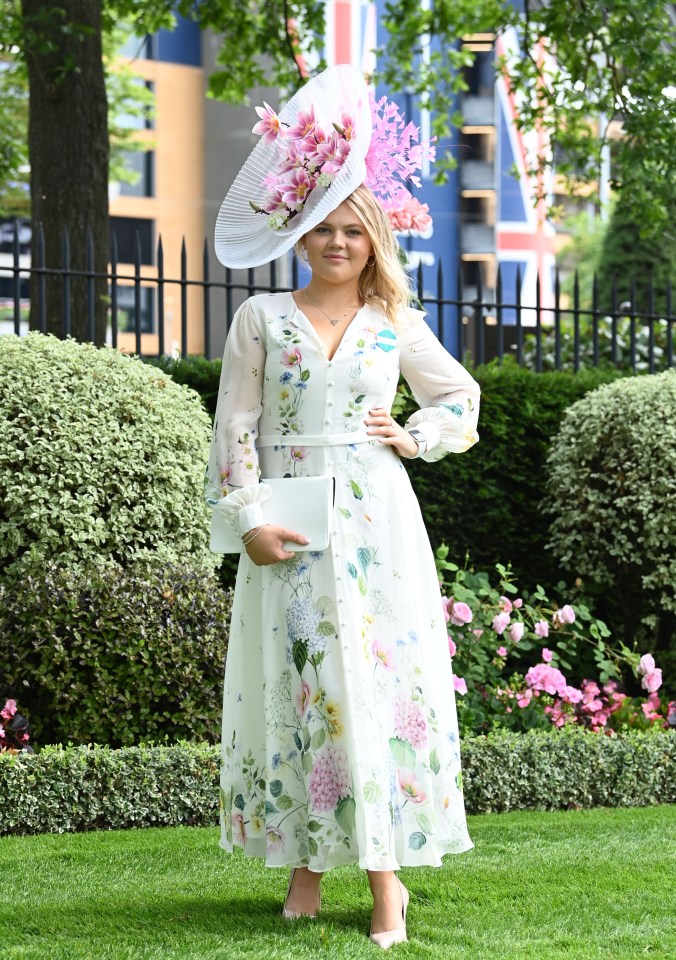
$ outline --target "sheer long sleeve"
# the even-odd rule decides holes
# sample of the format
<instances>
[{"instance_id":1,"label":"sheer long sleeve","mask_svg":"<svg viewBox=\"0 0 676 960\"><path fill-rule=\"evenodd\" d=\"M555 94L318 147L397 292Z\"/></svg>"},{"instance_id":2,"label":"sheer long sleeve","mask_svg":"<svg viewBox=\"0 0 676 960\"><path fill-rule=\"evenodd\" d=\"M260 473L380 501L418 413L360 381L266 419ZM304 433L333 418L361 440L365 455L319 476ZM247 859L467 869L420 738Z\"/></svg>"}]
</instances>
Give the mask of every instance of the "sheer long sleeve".
<instances>
[{"instance_id":1,"label":"sheer long sleeve","mask_svg":"<svg viewBox=\"0 0 676 960\"><path fill-rule=\"evenodd\" d=\"M258 482L260 472L255 444L260 416L265 362L265 351L262 328L248 300L236 311L225 345L211 445L205 479L205 496L208 504L223 515L240 535L263 521L261 505L271 492L268 486Z\"/></svg>"},{"instance_id":2,"label":"sheer long sleeve","mask_svg":"<svg viewBox=\"0 0 676 960\"><path fill-rule=\"evenodd\" d=\"M447 352L424 320L422 311L409 310L410 321L404 333L400 359L401 371L421 409L406 420L405 429L415 427L425 435L427 447L421 458L431 462L441 459L449 453L462 453L478 441L477 425L480 401L480 387L466 369Z\"/></svg>"}]
</instances>

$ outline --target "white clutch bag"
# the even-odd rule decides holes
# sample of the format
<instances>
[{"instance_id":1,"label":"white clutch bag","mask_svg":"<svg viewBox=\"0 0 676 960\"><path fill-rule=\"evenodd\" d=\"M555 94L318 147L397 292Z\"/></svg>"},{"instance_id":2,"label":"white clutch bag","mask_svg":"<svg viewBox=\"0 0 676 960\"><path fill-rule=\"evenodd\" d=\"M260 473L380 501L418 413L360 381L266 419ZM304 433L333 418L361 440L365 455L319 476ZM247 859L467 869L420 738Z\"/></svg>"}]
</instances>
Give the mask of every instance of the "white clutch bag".
<instances>
[{"instance_id":1,"label":"white clutch bag","mask_svg":"<svg viewBox=\"0 0 676 960\"><path fill-rule=\"evenodd\" d=\"M261 504L265 520L303 535L311 541L306 545L286 542L284 547L295 552L327 549L330 539L334 513L335 477L275 478L260 480L272 488L272 495ZM213 511L211 526L210 550L215 553L238 553L244 550L240 537L220 512Z\"/></svg>"}]
</instances>

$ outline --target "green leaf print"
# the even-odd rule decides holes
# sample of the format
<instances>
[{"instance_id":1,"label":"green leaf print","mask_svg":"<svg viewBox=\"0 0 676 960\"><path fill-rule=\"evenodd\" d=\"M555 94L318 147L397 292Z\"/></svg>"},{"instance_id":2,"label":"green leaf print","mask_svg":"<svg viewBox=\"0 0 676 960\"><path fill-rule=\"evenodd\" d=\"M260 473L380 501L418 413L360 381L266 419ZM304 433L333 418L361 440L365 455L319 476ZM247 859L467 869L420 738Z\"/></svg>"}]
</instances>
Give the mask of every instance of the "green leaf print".
<instances>
[{"instance_id":1,"label":"green leaf print","mask_svg":"<svg viewBox=\"0 0 676 960\"><path fill-rule=\"evenodd\" d=\"M363 792L364 794L364 798L367 803L376 803L381 799L382 793L380 785L375 780L370 780L364 784Z\"/></svg>"},{"instance_id":2,"label":"green leaf print","mask_svg":"<svg viewBox=\"0 0 676 960\"><path fill-rule=\"evenodd\" d=\"M396 763L398 767L413 770L415 766L416 758L415 751L408 741L398 738L391 738L389 742L390 748Z\"/></svg>"},{"instance_id":3,"label":"green leaf print","mask_svg":"<svg viewBox=\"0 0 676 960\"><path fill-rule=\"evenodd\" d=\"M270 792L273 797L277 798L281 795L283 788L283 784L281 780L274 780L270 782Z\"/></svg>"},{"instance_id":4,"label":"green leaf print","mask_svg":"<svg viewBox=\"0 0 676 960\"><path fill-rule=\"evenodd\" d=\"M348 571L350 575L353 579L357 579L358 575L358 572L356 567L350 562L348 562Z\"/></svg>"},{"instance_id":5,"label":"green leaf print","mask_svg":"<svg viewBox=\"0 0 676 960\"><path fill-rule=\"evenodd\" d=\"M302 756L302 764L303 770L305 774L309 774L311 772L313 765L312 755L308 753L304 753Z\"/></svg>"},{"instance_id":6,"label":"green leaf print","mask_svg":"<svg viewBox=\"0 0 676 960\"><path fill-rule=\"evenodd\" d=\"M362 595L366 597L368 590L368 586L365 577L360 575L358 578L358 587Z\"/></svg>"},{"instance_id":7,"label":"green leaf print","mask_svg":"<svg viewBox=\"0 0 676 960\"><path fill-rule=\"evenodd\" d=\"M294 741L298 750L301 751L303 750L303 744L297 732L294 732L293 737L294 737Z\"/></svg>"},{"instance_id":8,"label":"green leaf print","mask_svg":"<svg viewBox=\"0 0 676 960\"><path fill-rule=\"evenodd\" d=\"M327 621L321 621L317 627L317 634L324 636L331 636L336 634L335 628L331 622Z\"/></svg>"},{"instance_id":9,"label":"green leaf print","mask_svg":"<svg viewBox=\"0 0 676 960\"><path fill-rule=\"evenodd\" d=\"M439 762L436 748L431 751L430 757L430 766L434 774L438 775L440 771L440 764Z\"/></svg>"},{"instance_id":10,"label":"green leaf print","mask_svg":"<svg viewBox=\"0 0 676 960\"><path fill-rule=\"evenodd\" d=\"M303 748L305 752L309 749L311 741L311 736L308 728L304 726L303 731L304 737Z\"/></svg>"},{"instance_id":11,"label":"green leaf print","mask_svg":"<svg viewBox=\"0 0 676 960\"><path fill-rule=\"evenodd\" d=\"M416 812L416 820L422 831L430 835L433 831L433 827L432 823L430 819L425 813L421 812Z\"/></svg>"},{"instance_id":12,"label":"green leaf print","mask_svg":"<svg viewBox=\"0 0 676 960\"><path fill-rule=\"evenodd\" d=\"M309 851L311 855L316 856L318 852L318 846L317 842L314 837L308 837L308 845Z\"/></svg>"},{"instance_id":13,"label":"green leaf print","mask_svg":"<svg viewBox=\"0 0 676 960\"><path fill-rule=\"evenodd\" d=\"M354 497L360 501L363 497L363 492L359 485L353 480L350 480L350 484Z\"/></svg>"},{"instance_id":14,"label":"green leaf print","mask_svg":"<svg viewBox=\"0 0 676 960\"><path fill-rule=\"evenodd\" d=\"M310 369L306 369L301 372L300 379L302 382L306 382L310 377Z\"/></svg>"},{"instance_id":15,"label":"green leaf print","mask_svg":"<svg viewBox=\"0 0 676 960\"><path fill-rule=\"evenodd\" d=\"M363 547L359 547L357 551L357 556L358 562L364 574L366 574L367 569L371 562L371 553L369 549Z\"/></svg>"},{"instance_id":16,"label":"green leaf print","mask_svg":"<svg viewBox=\"0 0 676 960\"><path fill-rule=\"evenodd\" d=\"M315 833L321 830L322 826L318 821L310 820L308 824L308 829L310 833Z\"/></svg>"},{"instance_id":17,"label":"green leaf print","mask_svg":"<svg viewBox=\"0 0 676 960\"><path fill-rule=\"evenodd\" d=\"M458 790L462 792L463 788L462 779L462 770L457 772L455 780Z\"/></svg>"},{"instance_id":18,"label":"green leaf print","mask_svg":"<svg viewBox=\"0 0 676 960\"><path fill-rule=\"evenodd\" d=\"M427 841L425 834L420 832L415 832L410 835L409 840L409 847L414 850L420 850L424 846Z\"/></svg>"},{"instance_id":19,"label":"green leaf print","mask_svg":"<svg viewBox=\"0 0 676 960\"><path fill-rule=\"evenodd\" d=\"M343 517L347 519L351 518L351 513L348 509L341 507L340 506L339 510Z\"/></svg>"},{"instance_id":20,"label":"green leaf print","mask_svg":"<svg viewBox=\"0 0 676 960\"><path fill-rule=\"evenodd\" d=\"M234 804L240 811L243 811L245 807L245 802L242 794L239 794L235 797Z\"/></svg>"},{"instance_id":21,"label":"green leaf print","mask_svg":"<svg viewBox=\"0 0 676 960\"><path fill-rule=\"evenodd\" d=\"M307 662L308 655L307 650L307 645L306 641L300 640L293 641L292 650L292 657L298 673L301 674L304 667Z\"/></svg>"},{"instance_id":22,"label":"green leaf print","mask_svg":"<svg viewBox=\"0 0 676 960\"><path fill-rule=\"evenodd\" d=\"M265 805L265 815L271 815L279 812L277 807L271 802L266 800Z\"/></svg>"},{"instance_id":23,"label":"green leaf print","mask_svg":"<svg viewBox=\"0 0 676 960\"><path fill-rule=\"evenodd\" d=\"M355 404L361 404L365 398L365 394L361 394L355 398Z\"/></svg>"},{"instance_id":24,"label":"green leaf print","mask_svg":"<svg viewBox=\"0 0 676 960\"><path fill-rule=\"evenodd\" d=\"M290 810L293 805L293 801L291 797L282 793L277 802L278 809L282 811Z\"/></svg>"},{"instance_id":25,"label":"green leaf print","mask_svg":"<svg viewBox=\"0 0 676 960\"><path fill-rule=\"evenodd\" d=\"M219 786L219 806L221 811L224 811L226 807L226 797L223 788Z\"/></svg>"},{"instance_id":26,"label":"green leaf print","mask_svg":"<svg viewBox=\"0 0 676 960\"><path fill-rule=\"evenodd\" d=\"M353 837L356 824L356 803L353 797L347 798L343 798L338 802L335 813L336 820L348 837Z\"/></svg>"},{"instance_id":27,"label":"green leaf print","mask_svg":"<svg viewBox=\"0 0 676 960\"><path fill-rule=\"evenodd\" d=\"M311 742L313 749L318 750L322 746L324 742L326 737L326 733L325 728L322 727L313 733Z\"/></svg>"}]
</instances>

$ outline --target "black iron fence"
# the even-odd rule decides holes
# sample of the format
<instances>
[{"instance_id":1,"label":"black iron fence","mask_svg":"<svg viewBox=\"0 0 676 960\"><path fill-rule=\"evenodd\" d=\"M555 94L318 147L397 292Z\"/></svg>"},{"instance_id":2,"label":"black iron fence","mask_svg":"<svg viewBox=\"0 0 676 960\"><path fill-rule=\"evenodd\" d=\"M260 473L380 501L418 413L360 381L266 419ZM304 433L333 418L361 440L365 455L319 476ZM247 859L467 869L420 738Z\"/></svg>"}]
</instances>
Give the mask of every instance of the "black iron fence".
<instances>
[{"instance_id":1,"label":"black iron fence","mask_svg":"<svg viewBox=\"0 0 676 960\"><path fill-rule=\"evenodd\" d=\"M26 237L21 237L21 225L14 223L8 238L7 224L0 238L0 333L22 334L29 328L71 336L76 316L80 338L94 340L94 282L106 280L108 288L107 343L146 356L198 353L211 358L213 342L222 342L235 309L244 298L262 292L287 292L303 284L296 258L241 272L220 268L218 277L212 275L212 259L206 238L200 253L200 279L189 272L186 244L181 245L178 276L167 276L161 236L153 251L143 250L138 233L126 247L121 263L117 233L112 231L108 270L96 273L91 238L87 244L84 270L72 268L68 234L64 232L59 266L45 265L43 232L38 229L35 260L28 263ZM655 290L651 278L611 283L607 302L601 302L599 279L594 277L590 290L582 290L576 276L565 292L558 271L544 290L539 276L526 290L520 270L507 276L501 266L496 271L494 285L488 287L480 270L472 288L467 287L464 263L451 270L439 262L433 270L421 264L410 272L414 294L444 346L459 359L476 364L509 356L537 371L598 366L605 363L632 370L653 372L674 366L674 323L671 287ZM47 317L45 289L48 277L57 279L62 292L58 323ZM75 303L70 291L76 278L85 281L86 294ZM168 317L167 303L170 290L172 309ZM28 296L32 277L33 303Z\"/></svg>"}]
</instances>

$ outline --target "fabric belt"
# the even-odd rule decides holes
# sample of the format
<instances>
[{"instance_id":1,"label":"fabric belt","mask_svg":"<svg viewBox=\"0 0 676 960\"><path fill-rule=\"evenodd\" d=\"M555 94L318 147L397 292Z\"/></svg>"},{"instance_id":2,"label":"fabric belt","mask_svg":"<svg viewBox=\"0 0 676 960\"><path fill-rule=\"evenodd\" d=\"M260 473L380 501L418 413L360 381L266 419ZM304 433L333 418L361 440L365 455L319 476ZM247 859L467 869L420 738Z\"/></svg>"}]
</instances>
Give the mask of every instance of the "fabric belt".
<instances>
[{"instance_id":1,"label":"fabric belt","mask_svg":"<svg viewBox=\"0 0 676 960\"><path fill-rule=\"evenodd\" d=\"M265 447L278 446L282 447L295 446L308 446L313 447L347 445L371 441L377 438L361 430L350 433L317 435L298 435L294 434L280 435L262 435L255 439L256 447Z\"/></svg>"}]
</instances>

